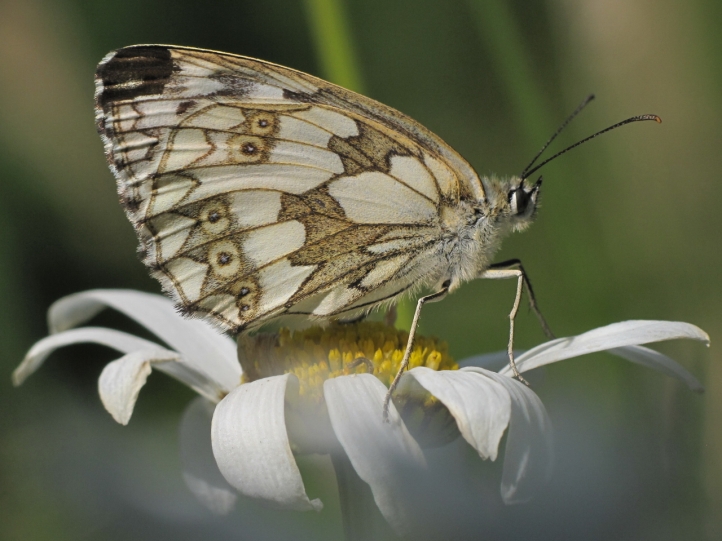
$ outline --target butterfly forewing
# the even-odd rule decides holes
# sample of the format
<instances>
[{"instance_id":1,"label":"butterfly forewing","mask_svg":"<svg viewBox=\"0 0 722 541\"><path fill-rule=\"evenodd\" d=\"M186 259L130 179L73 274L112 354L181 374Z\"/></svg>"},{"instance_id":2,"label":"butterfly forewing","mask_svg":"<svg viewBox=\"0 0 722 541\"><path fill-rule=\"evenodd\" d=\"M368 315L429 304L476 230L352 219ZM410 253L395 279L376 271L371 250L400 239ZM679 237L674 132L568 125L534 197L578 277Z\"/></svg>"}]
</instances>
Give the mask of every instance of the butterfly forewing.
<instances>
[{"instance_id":1,"label":"butterfly forewing","mask_svg":"<svg viewBox=\"0 0 722 541\"><path fill-rule=\"evenodd\" d=\"M124 207L139 236L144 261L185 313L206 315L226 330L250 329L284 313L327 317L344 317L394 297L434 275L442 260L440 214L444 205L453 208L461 198L484 196L478 177L463 159L428 130L391 108L303 73L256 60L214 52L162 46L136 46L110 53L99 66L96 78L97 120Z\"/></svg>"}]
</instances>

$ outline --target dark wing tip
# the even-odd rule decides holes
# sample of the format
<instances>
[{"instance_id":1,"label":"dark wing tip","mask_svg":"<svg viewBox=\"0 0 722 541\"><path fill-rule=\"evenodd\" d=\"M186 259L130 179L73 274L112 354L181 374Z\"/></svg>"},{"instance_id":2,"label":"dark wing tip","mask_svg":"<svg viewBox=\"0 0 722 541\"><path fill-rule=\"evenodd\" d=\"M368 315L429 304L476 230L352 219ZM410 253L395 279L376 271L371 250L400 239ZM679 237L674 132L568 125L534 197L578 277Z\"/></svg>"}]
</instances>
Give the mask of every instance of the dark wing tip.
<instances>
[{"instance_id":1,"label":"dark wing tip","mask_svg":"<svg viewBox=\"0 0 722 541\"><path fill-rule=\"evenodd\" d=\"M169 81L174 70L170 49L165 46L144 45L123 48L108 54L99 65L96 72L97 100L98 105L104 109L110 102L133 99L139 96L162 94L165 86Z\"/></svg>"}]
</instances>

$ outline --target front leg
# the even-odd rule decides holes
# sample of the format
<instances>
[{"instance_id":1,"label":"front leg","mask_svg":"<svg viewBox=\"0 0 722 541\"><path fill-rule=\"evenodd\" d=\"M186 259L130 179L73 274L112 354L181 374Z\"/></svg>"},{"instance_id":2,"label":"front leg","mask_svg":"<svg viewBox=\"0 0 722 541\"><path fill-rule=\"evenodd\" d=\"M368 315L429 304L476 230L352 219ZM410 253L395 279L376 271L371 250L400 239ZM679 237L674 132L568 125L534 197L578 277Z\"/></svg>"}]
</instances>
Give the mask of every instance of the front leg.
<instances>
[{"instance_id":1,"label":"front leg","mask_svg":"<svg viewBox=\"0 0 722 541\"><path fill-rule=\"evenodd\" d=\"M513 349L515 318L518 312L525 284L529 295L529 303L531 308L535 313L546 336L551 339L555 338L545 319L541 313L536 302L531 283L519 259L513 259L493 265L478 277L489 279L500 279L517 278L517 284L515 300L511 311L509 315L510 323L510 332L508 345L507 349L511 368L514 375L518 380L528 384L521 375L518 370L514 360Z\"/></svg>"},{"instance_id":2,"label":"front leg","mask_svg":"<svg viewBox=\"0 0 722 541\"><path fill-rule=\"evenodd\" d=\"M441 291L419 298L410 329L406 348L398 371L394 379L390 385L384 400L383 409L383 416L384 422L388 422L388 410L392 394L398 384L403 372L407 369L413 348L416 331L419 321L421 309L424 304L430 302L437 302L443 299L448 293L449 281L443 283Z\"/></svg>"}]
</instances>

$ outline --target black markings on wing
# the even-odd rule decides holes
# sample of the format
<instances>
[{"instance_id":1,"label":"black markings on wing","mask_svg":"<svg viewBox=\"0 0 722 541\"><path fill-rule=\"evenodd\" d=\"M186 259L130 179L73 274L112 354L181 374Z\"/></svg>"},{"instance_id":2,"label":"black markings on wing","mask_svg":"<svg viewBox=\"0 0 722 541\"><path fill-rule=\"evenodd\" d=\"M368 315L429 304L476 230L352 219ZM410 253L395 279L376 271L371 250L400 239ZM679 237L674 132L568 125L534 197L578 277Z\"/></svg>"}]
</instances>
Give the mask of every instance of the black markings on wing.
<instances>
[{"instance_id":1,"label":"black markings on wing","mask_svg":"<svg viewBox=\"0 0 722 541\"><path fill-rule=\"evenodd\" d=\"M98 67L97 76L102 82L103 91L98 97L98 102L104 109L112 102L134 99L142 96L157 95L162 94L165 86L178 68L174 66L169 49L165 47L154 46L134 47L118 50L110 60Z\"/></svg>"}]
</instances>

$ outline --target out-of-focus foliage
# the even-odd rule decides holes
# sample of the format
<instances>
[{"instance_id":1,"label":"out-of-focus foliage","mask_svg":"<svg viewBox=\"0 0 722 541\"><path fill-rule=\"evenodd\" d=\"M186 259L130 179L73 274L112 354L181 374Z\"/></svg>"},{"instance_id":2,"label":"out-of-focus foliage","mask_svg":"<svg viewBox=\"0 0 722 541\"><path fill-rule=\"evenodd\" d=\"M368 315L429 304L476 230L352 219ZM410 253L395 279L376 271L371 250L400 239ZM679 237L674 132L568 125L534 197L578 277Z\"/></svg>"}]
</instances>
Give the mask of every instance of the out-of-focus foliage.
<instances>
[{"instance_id":1,"label":"out-of-focus foliage","mask_svg":"<svg viewBox=\"0 0 722 541\"><path fill-rule=\"evenodd\" d=\"M57 355L20 390L10 387L10 373L30 345L46 333L44 312L54 299L95 286L159 291L135 256L135 237L120 208L93 121L93 70L110 49L137 43L168 43L197 46L254 56L354 85L425 124L462 153L480 173L517 174L569 112L591 91L598 98L553 145L557 149L609 124L635 114L657 113L665 122L631 125L588 144L544 168L543 205L531 230L508 239L497 259L521 258L532 279L544 313L558 336L574 334L614 321L639 318L690 321L708 331L713 341L709 352L688 343L664 349L704 380L708 393L697 397L679 384L602 355L550 368L534 384L557 428L558 469L547 493L528 505L504 508L496 491L498 467L480 463L461 445L458 458L469 462L471 483L480 485L478 498L459 501L459 527L490 539L557 539L712 540L722 538L722 362L718 341L722 331L720 146L722 142L722 8L717 0L662 1L640 0L469 0L223 1L200 3L187 0L4 0L0 5L0 370L5 375L0 401L0 539L16 539L261 539L259 516L275 526L273 539L337 539L341 533L333 479L312 481L308 492L327 501L323 513L279 515L248 504L228 520L211 517L185 492L180 475L176 425L189 393L163 376L154 376L129 427L119 428L101 408L93 382L111 354L99 348L74 348ZM476 283L424 310L423 330L449 341L454 358L505 347L513 290L511 282ZM533 317L521 314L517 346L528 347L544 339ZM128 329L129 322L104 314L98 321ZM344 55L357 61L344 70Z\"/></svg>"}]
</instances>

